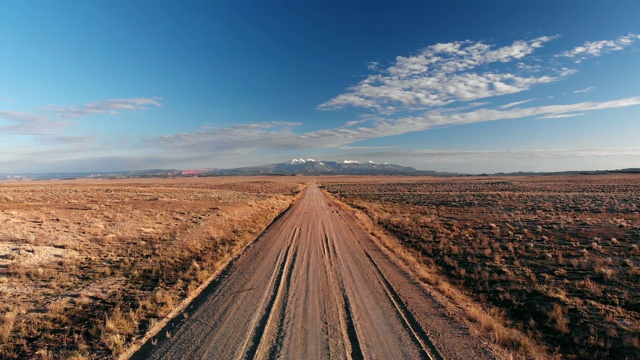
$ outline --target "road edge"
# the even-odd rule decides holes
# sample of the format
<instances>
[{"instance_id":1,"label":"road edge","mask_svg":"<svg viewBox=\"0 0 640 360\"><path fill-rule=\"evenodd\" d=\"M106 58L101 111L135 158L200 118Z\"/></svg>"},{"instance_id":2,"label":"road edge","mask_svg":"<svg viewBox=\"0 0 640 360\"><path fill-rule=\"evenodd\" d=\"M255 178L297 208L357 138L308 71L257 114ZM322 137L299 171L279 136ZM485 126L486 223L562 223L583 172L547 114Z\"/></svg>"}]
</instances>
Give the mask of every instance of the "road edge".
<instances>
[{"instance_id":1,"label":"road edge","mask_svg":"<svg viewBox=\"0 0 640 360\"><path fill-rule=\"evenodd\" d=\"M334 202L352 215L368 233L373 242L397 265L416 281L439 303L447 309L449 315L469 329L470 334L483 342L498 359L531 358L552 358L544 347L514 328L506 326L503 322L486 312L484 308L441 276L436 274L418 261L412 250L403 245L399 240L380 227L363 211L349 205L325 189L322 183L319 188ZM529 341L533 351L532 354L518 353L501 345L495 338L494 332L495 328L522 338ZM491 330L487 327L491 322Z\"/></svg>"},{"instance_id":2,"label":"road edge","mask_svg":"<svg viewBox=\"0 0 640 360\"><path fill-rule=\"evenodd\" d=\"M310 182L304 184L300 190L293 198L290 204L273 218L259 233L255 238L243 246L235 255L224 262L220 266L212 275L194 290L189 296L179 303L177 307L170 312L165 317L160 320L141 337L134 340L128 348L115 358L119 360L129 360L133 356L150 340L157 335L163 330L180 314L200 296L204 291L208 287L236 261L241 256L254 244L255 244L272 225L288 212L304 193L305 189L309 186Z\"/></svg>"}]
</instances>

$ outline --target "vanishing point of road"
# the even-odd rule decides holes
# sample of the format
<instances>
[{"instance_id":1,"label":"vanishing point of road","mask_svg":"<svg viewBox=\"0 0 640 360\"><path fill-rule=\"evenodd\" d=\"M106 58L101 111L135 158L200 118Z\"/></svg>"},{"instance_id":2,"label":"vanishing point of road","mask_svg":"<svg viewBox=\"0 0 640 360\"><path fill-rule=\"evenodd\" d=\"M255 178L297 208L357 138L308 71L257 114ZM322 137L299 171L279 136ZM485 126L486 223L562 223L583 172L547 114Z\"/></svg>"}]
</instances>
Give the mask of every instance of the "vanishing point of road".
<instances>
[{"instance_id":1,"label":"vanishing point of road","mask_svg":"<svg viewBox=\"0 0 640 360\"><path fill-rule=\"evenodd\" d=\"M154 345L149 341L134 355L133 359L329 359L488 359L493 357L481 342L470 335L468 329L447 316L445 308L433 299L427 290L387 255L349 213L335 204L313 183L306 188L302 196L249 247L187 310L188 318L181 317L161 332L163 338ZM163 336L168 330L171 338Z\"/></svg>"}]
</instances>

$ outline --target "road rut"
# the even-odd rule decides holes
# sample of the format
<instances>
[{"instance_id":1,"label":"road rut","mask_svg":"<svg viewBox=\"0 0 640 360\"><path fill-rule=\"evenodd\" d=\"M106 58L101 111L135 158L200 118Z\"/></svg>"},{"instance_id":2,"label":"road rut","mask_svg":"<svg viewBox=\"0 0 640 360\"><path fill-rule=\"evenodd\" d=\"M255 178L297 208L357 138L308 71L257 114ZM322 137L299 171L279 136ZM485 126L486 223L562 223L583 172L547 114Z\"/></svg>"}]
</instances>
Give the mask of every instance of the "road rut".
<instances>
[{"instance_id":1,"label":"road rut","mask_svg":"<svg viewBox=\"0 0 640 360\"><path fill-rule=\"evenodd\" d=\"M314 183L307 187L302 197L281 217L270 226L187 310L189 316L172 322L160 333L163 338L155 345L152 339L133 355L132 359L326 359L488 359L493 357L479 340L472 337L466 328L446 315L445 309L431 297L427 291L382 251L350 214L333 203Z\"/></svg>"}]
</instances>

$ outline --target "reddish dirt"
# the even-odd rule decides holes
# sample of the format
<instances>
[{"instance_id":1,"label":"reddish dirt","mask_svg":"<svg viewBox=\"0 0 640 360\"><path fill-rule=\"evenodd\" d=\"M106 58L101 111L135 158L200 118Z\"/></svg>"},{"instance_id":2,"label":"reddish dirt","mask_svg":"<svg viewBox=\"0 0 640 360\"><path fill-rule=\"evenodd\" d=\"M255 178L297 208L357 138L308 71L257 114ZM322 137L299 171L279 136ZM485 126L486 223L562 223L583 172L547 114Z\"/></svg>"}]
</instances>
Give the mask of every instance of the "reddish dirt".
<instances>
[{"instance_id":1,"label":"reddish dirt","mask_svg":"<svg viewBox=\"0 0 640 360\"><path fill-rule=\"evenodd\" d=\"M408 359L485 359L494 357L479 340L471 336L466 327L447 316L445 308L434 300L423 287L384 252L358 224L351 214L336 205L314 183L307 187L302 197L251 246L198 298L187 308L187 312L170 323L134 355L134 359L214 358L227 359L252 358L288 358L311 359L327 358Z\"/></svg>"}]
</instances>

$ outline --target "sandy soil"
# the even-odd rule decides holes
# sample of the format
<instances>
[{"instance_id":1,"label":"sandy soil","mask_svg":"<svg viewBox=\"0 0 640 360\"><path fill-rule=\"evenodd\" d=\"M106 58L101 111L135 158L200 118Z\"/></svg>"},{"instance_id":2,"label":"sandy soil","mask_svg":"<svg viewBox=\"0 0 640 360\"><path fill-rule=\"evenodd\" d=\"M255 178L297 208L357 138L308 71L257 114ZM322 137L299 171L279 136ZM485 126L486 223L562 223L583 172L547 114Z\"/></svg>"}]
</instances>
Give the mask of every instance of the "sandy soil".
<instances>
[{"instance_id":1,"label":"sandy soil","mask_svg":"<svg viewBox=\"0 0 640 360\"><path fill-rule=\"evenodd\" d=\"M250 247L180 316L173 321L155 338L150 340L133 358L140 359L212 358L221 359L260 358L288 358L311 359L329 358L376 359L485 359L494 357L465 327L446 315L446 310L430 296L426 290L382 251L350 214L340 208L324 195L317 185L312 184L305 191L304 195Z\"/></svg>"},{"instance_id":2,"label":"sandy soil","mask_svg":"<svg viewBox=\"0 0 640 360\"><path fill-rule=\"evenodd\" d=\"M277 215L288 208L304 186L290 177L274 178L218 178L148 179L0 182L0 359L100 359L115 358L157 324L180 303L193 295L200 286L257 237Z\"/></svg>"}]
</instances>

